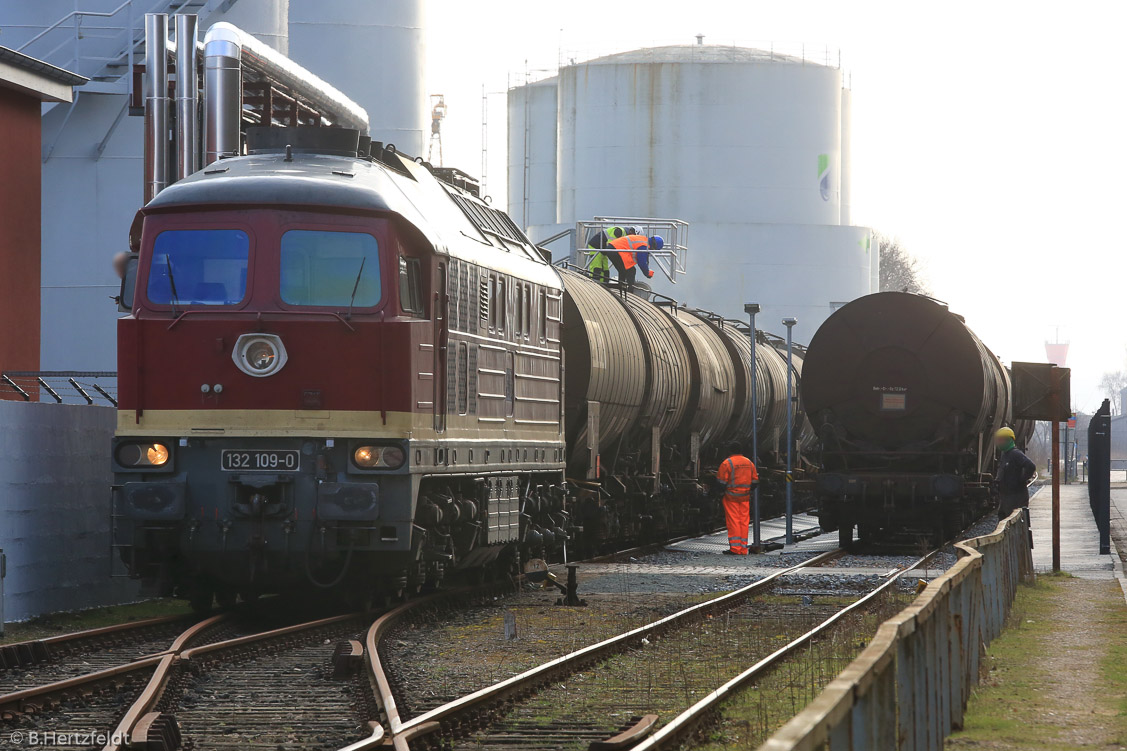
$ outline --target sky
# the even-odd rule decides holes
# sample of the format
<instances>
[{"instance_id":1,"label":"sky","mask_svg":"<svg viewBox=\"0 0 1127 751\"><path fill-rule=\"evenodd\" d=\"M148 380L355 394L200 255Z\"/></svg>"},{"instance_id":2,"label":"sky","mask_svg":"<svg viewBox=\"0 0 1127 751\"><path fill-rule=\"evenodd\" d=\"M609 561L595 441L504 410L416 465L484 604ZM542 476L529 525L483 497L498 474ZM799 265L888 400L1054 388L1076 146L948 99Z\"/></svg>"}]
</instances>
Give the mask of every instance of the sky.
<instances>
[{"instance_id":1,"label":"sky","mask_svg":"<svg viewBox=\"0 0 1127 751\"><path fill-rule=\"evenodd\" d=\"M1123 91L1127 55L1122 50L1127 2L822 2L570 0L549 3L526 0L428 0L428 87L445 95L449 113L443 127L444 163L478 175L482 165L482 93L488 101L487 191L497 206L505 206L505 91L509 84L550 74L568 54L602 53L670 43L693 43L700 32L708 43L775 45L776 49L840 50L843 69L853 91L853 222L896 237L921 261L935 297L946 301L1002 360L1045 361L1045 339L1070 340L1073 406L1091 412L1103 399L1097 384L1103 372L1127 368L1127 316L1121 300L1127 277L1122 224L1126 183L1119 175L1127 129Z\"/></svg>"}]
</instances>

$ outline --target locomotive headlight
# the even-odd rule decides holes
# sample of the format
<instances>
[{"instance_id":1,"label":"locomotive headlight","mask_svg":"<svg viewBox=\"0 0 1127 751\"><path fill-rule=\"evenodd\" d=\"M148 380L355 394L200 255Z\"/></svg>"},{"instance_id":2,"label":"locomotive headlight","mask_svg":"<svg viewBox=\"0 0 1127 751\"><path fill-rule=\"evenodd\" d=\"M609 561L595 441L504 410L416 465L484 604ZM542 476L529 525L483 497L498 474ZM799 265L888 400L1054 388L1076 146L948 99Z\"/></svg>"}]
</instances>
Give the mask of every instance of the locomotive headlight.
<instances>
[{"instance_id":1,"label":"locomotive headlight","mask_svg":"<svg viewBox=\"0 0 1127 751\"><path fill-rule=\"evenodd\" d=\"M160 443L125 443L118 447L116 457L119 464L124 467L136 468L155 467L162 467L168 463L170 456L169 448L165 445Z\"/></svg>"},{"instance_id":2,"label":"locomotive headlight","mask_svg":"<svg viewBox=\"0 0 1127 751\"><path fill-rule=\"evenodd\" d=\"M264 377L272 375L280 371L288 359L286 350L279 336L269 334L243 334L237 339L232 354L232 359L242 372L255 377Z\"/></svg>"},{"instance_id":3,"label":"locomotive headlight","mask_svg":"<svg viewBox=\"0 0 1127 751\"><path fill-rule=\"evenodd\" d=\"M380 447L368 446L361 446L354 451L353 460L358 467L367 469L379 467L382 451Z\"/></svg>"},{"instance_id":4,"label":"locomotive headlight","mask_svg":"<svg viewBox=\"0 0 1127 751\"><path fill-rule=\"evenodd\" d=\"M404 464L405 458L403 450L394 446L376 446L366 445L357 447L353 452L352 459L355 466L361 469L396 469Z\"/></svg>"},{"instance_id":5,"label":"locomotive headlight","mask_svg":"<svg viewBox=\"0 0 1127 751\"><path fill-rule=\"evenodd\" d=\"M256 341L249 345L246 350L245 357L247 362L254 370L259 371L267 370L272 367L277 356L277 353L272 344L268 342Z\"/></svg>"},{"instance_id":6,"label":"locomotive headlight","mask_svg":"<svg viewBox=\"0 0 1127 751\"><path fill-rule=\"evenodd\" d=\"M162 466L167 463L169 456L169 451L167 447L159 443L149 446L146 450L146 461L152 466Z\"/></svg>"}]
</instances>

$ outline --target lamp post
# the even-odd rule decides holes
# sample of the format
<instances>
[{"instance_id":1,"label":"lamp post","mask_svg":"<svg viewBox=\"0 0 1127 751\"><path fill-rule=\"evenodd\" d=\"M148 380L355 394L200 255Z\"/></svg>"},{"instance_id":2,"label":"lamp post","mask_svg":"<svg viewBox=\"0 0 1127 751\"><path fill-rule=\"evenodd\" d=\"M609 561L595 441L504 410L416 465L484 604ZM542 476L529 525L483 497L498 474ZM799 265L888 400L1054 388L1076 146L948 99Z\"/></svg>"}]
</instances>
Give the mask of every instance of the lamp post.
<instances>
[{"instance_id":1,"label":"lamp post","mask_svg":"<svg viewBox=\"0 0 1127 751\"><path fill-rule=\"evenodd\" d=\"M792 491L793 479L792 475L793 433L793 419L796 396L792 393L793 375L793 360L792 356L793 346L792 332L793 326L797 324L797 318L783 318L782 323L787 327L786 345L787 349L787 430L786 473L785 481L786 497L786 535L785 540L788 545L793 543L793 510Z\"/></svg>"},{"instance_id":2,"label":"lamp post","mask_svg":"<svg viewBox=\"0 0 1127 751\"><path fill-rule=\"evenodd\" d=\"M751 381L752 429L752 462L758 462L758 447L757 443L758 433L757 376L755 316L762 309L758 303L746 303L743 310L749 315L750 323L749 335L751 356L750 367ZM757 483L753 489L753 547L757 552L762 550L760 519L759 491Z\"/></svg>"}]
</instances>

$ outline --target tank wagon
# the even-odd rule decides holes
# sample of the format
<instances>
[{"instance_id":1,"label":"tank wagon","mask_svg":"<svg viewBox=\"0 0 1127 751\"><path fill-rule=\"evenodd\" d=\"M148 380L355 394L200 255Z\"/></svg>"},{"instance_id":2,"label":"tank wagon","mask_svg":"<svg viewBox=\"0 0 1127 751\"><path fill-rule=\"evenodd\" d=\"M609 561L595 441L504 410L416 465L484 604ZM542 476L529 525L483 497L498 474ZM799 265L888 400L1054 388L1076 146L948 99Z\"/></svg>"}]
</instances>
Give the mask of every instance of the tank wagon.
<instances>
[{"instance_id":1,"label":"tank wagon","mask_svg":"<svg viewBox=\"0 0 1127 751\"><path fill-rule=\"evenodd\" d=\"M852 543L854 526L863 541L911 531L948 538L991 504L991 480L995 459L992 438L997 428L1013 426L1023 444L1031 432L1031 423L1013 424L1011 382L1007 369L966 325L963 318L932 298L897 292L883 292L862 297L840 308L821 326L808 347L800 389L820 444L821 470L816 479L819 518L825 531L837 529L843 546Z\"/></svg>"},{"instance_id":2,"label":"tank wagon","mask_svg":"<svg viewBox=\"0 0 1127 751\"><path fill-rule=\"evenodd\" d=\"M508 216L479 199L474 181L456 170L436 169L342 128L251 128L248 155L221 160L164 190L138 213L129 238L135 257L122 289L131 313L119 321L119 413L113 450L115 542L131 574L154 592L189 597L198 608L264 593L322 588L356 594L405 593L438 583L449 571L510 564L521 557L559 557L567 545L588 549L703 528L717 513L697 479L726 439L749 443L752 419L759 419L761 462L770 466L785 452L786 363L773 346L758 346L758 415L751 415L748 329L730 321L598 284L581 274L553 267ZM799 409L794 435L811 434Z\"/></svg>"}]
</instances>

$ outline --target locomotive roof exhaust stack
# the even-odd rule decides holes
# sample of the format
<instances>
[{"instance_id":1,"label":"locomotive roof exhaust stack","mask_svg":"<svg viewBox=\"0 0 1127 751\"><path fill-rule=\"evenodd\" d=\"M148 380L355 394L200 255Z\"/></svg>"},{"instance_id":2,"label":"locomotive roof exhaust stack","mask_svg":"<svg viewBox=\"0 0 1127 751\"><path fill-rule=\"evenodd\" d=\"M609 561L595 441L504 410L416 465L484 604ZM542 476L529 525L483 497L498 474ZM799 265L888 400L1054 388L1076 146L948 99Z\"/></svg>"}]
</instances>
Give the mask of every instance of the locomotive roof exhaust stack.
<instances>
[{"instance_id":1,"label":"locomotive roof exhaust stack","mask_svg":"<svg viewBox=\"0 0 1127 751\"><path fill-rule=\"evenodd\" d=\"M204 162L205 166L224 156L231 156L239 153L242 106L242 74L241 63L242 47L237 29L221 23L213 26L206 35L204 46L205 71L204 78L204 98L206 111L205 126L205 147Z\"/></svg>"},{"instance_id":2,"label":"locomotive roof exhaust stack","mask_svg":"<svg viewBox=\"0 0 1127 751\"><path fill-rule=\"evenodd\" d=\"M197 36L198 16L179 13L175 18L176 24L176 103L177 125L177 179L181 179L200 169L200 155L198 126L199 118L199 90L198 69L199 53Z\"/></svg>"},{"instance_id":3,"label":"locomotive roof exhaust stack","mask_svg":"<svg viewBox=\"0 0 1127 751\"><path fill-rule=\"evenodd\" d=\"M370 129L367 112L337 89L312 73L231 24L220 21L210 28L204 42L205 73L204 94L206 112L204 164L209 164L220 158L241 153L240 133L244 112L243 90L245 81L266 82L266 101L272 101L276 89L287 91L290 104L289 125L300 125L304 113L306 121L322 125L326 119L331 125L355 130L366 137ZM260 116L261 125L270 126L274 118L273 104L266 104Z\"/></svg>"},{"instance_id":4,"label":"locomotive roof exhaust stack","mask_svg":"<svg viewBox=\"0 0 1127 751\"><path fill-rule=\"evenodd\" d=\"M145 21L146 53L146 64L144 84L145 122L145 187L144 198L146 204L169 183L168 137L169 113L167 49L168 29L168 14L146 14Z\"/></svg>"}]
</instances>

